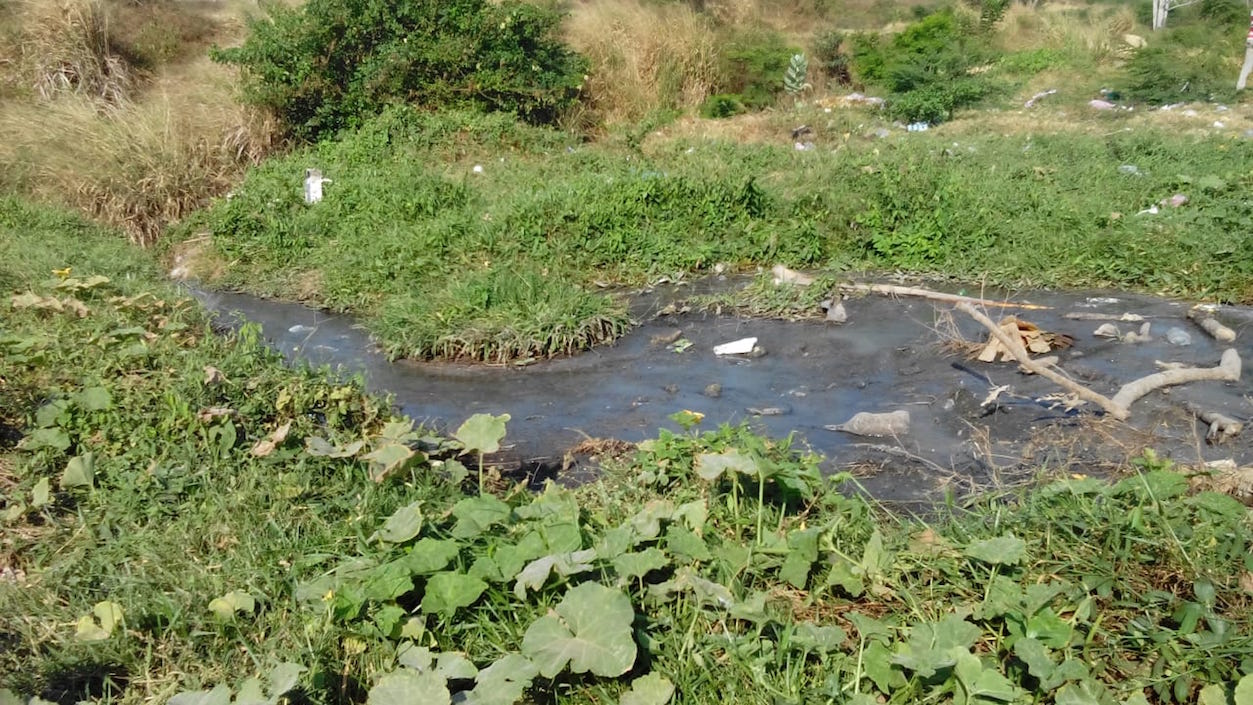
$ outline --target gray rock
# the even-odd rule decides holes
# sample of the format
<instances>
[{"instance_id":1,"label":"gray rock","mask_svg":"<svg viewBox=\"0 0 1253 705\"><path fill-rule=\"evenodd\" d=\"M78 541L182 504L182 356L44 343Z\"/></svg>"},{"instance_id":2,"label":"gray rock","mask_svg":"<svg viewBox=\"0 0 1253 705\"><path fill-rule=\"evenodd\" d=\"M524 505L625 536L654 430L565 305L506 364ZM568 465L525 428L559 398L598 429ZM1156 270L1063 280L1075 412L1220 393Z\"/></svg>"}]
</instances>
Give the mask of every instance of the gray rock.
<instances>
[{"instance_id":1,"label":"gray rock","mask_svg":"<svg viewBox=\"0 0 1253 705\"><path fill-rule=\"evenodd\" d=\"M704 392L703 390L704 395L710 398L720 398L722 394L722 386L717 383L711 383L705 387Z\"/></svg>"}]
</instances>

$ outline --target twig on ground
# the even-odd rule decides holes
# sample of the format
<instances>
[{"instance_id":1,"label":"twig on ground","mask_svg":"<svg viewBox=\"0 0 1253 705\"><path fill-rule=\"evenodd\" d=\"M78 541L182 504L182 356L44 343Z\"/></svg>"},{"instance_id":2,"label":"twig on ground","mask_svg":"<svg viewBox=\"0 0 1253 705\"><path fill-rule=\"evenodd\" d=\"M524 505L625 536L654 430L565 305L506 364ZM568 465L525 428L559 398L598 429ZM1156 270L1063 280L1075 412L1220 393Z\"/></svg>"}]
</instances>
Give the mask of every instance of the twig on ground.
<instances>
[{"instance_id":1,"label":"twig on ground","mask_svg":"<svg viewBox=\"0 0 1253 705\"><path fill-rule=\"evenodd\" d=\"M950 303L961 303L1008 308L1017 308L1027 310L1048 310L1052 307L1037 304L1006 302L997 302L991 300L933 291L919 288L882 284L863 284L852 283L838 285L841 290L881 294L891 296L909 296Z\"/></svg>"},{"instance_id":2,"label":"twig on ground","mask_svg":"<svg viewBox=\"0 0 1253 705\"><path fill-rule=\"evenodd\" d=\"M1196 381L1239 381L1241 374L1241 361L1238 352L1232 347L1223 352L1219 366L1211 368L1188 368L1169 370L1149 375L1125 384L1113 398L1113 402L1125 409L1140 398L1161 387Z\"/></svg>"},{"instance_id":3,"label":"twig on ground","mask_svg":"<svg viewBox=\"0 0 1253 705\"><path fill-rule=\"evenodd\" d=\"M1240 434L1243 429L1243 423L1218 412L1204 410L1192 403L1185 403L1184 407L1195 416L1209 427L1206 436L1207 441L1214 443L1221 443Z\"/></svg>"},{"instance_id":4,"label":"twig on ground","mask_svg":"<svg viewBox=\"0 0 1253 705\"><path fill-rule=\"evenodd\" d=\"M1221 323L1201 308L1194 308L1188 311L1187 316L1218 342L1227 343L1233 342L1237 337L1235 331Z\"/></svg>"}]
</instances>

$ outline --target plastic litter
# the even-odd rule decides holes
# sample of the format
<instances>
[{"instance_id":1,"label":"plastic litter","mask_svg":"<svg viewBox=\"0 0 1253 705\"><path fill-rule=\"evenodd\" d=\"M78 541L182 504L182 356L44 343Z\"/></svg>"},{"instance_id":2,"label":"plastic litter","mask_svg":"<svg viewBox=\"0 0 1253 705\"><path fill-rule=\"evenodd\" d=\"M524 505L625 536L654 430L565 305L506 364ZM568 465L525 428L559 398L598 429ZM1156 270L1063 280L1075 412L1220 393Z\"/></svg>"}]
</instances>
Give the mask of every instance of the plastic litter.
<instances>
[{"instance_id":1,"label":"plastic litter","mask_svg":"<svg viewBox=\"0 0 1253 705\"><path fill-rule=\"evenodd\" d=\"M910 428L910 413L906 410L899 410L887 413L879 413L861 412L856 414L846 422L842 424L823 426L828 430L845 432L857 435L877 437L884 436L897 436L907 434Z\"/></svg>"},{"instance_id":2,"label":"plastic litter","mask_svg":"<svg viewBox=\"0 0 1253 705\"><path fill-rule=\"evenodd\" d=\"M756 345L758 337L748 337L715 346L713 350L715 355L735 355L751 353Z\"/></svg>"},{"instance_id":3,"label":"plastic litter","mask_svg":"<svg viewBox=\"0 0 1253 705\"><path fill-rule=\"evenodd\" d=\"M307 204L312 204L320 202L323 198L323 191L322 186L326 183L334 183L331 179L323 178L322 173L319 169L314 169L310 168L305 170L304 190L304 199Z\"/></svg>"},{"instance_id":4,"label":"plastic litter","mask_svg":"<svg viewBox=\"0 0 1253 705\"><path fill-rule=\"evenodd\" d=\"M920 132L927 131L930 127L929 123L925 122L916 122L910 124L906 126L907 131L912 132Z\"/></svg>"},{"instance_id":5,"label":"plastic litter","mask_svg":"<svg viewBox=\"0 0 1253 705\"><path fill-rule=\"evenodd\" d=\"M1089 102L1089 106L1094 109L1101 110L1111 110L1115 108L1116 104L1103 100L1095 99L1090 101Z\"/></svg>"},{"instance_id":6,"label":"plastic litter","mask_svg":"<svg viewBox=\"0 0 1253 705\"><path fill-rule=\"evenodd\" d=\"M1032 108L1037 101L1047 96L1057 93L1057 89L1051 89L1037 93L1024 103L1024 108Z\"/></svg>"},{"instance_id":7,"label":"plastic litter","mask_svg":"<svg viewBox=\"0 0 1253 705\"><path fill-rule=\"evenodd\" d=\"M1139 167L1133 164L1123 164L1118 167L1118 171L1123 174L1134 176L1143 176L1143 172L1139 168Z\"/></svg>"},{"instance_id":8,"label":"plastic litter","mask_svg":"<svg viewBox=\"0 0 1253 705\"><path fill-rule=\"evenodd\" d=\"M1178 327L1175 327L1168 330L1166 334L1166 339L1170 344L1178 346L1187 346L1192 343L1192 339L1189 333Z\"/></svg>"}]
</instances>

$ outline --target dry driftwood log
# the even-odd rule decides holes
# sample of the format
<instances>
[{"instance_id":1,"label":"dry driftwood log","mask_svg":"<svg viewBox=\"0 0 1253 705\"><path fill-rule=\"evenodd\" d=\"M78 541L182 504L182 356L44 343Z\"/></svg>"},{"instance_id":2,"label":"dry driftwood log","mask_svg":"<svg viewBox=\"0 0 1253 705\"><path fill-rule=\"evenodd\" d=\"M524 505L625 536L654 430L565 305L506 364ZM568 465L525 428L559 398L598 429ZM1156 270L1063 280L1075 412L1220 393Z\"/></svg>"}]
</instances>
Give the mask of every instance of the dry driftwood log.
<instances>
[{"instance_id":1,"label":"dry driftwood log","mask_svg":"<svg viewBox=\"0 0 1253 705\"><path fill-rule=\"evenodd\" d=\"M1202 409L1195 404L1185 403L1184 407L1209 427L1205 438L1212 443L1220 443L1241 433L1243 429L1243 423L1217 412L1209 411Z\"/></svg>"},{"instance_id":2,"label":"dry driftwood log","mask_svg":"<svg viewBox=\"0 0 1253 705\"><path fill-rule=\"evenodd\" d=\"M1229 343L1234 341L1237 337L1235 331L1219 322L1203 309L1193 308L1187 313L1187 317L1193 321L1218 342Z\"/></svg>"},{"instance_id":3,"label":"dry driftwood log","mask_svg":"<svg viewBox=\"0 0 1253 705\"><path fill-rule=\"evenodd\" d=\"M983 325L1006 346L1023 367L1050 380L1084 400L1095 403L1117 420L1126 420L1130 414L1129 408L1132 403L1149 393L1162 387L1203 380L1238 381L1241 373L1241 360L1235 349L1228 349L1223 353L1220 364L1213 368L1192 368L1174 369L1152 374L1125 384L1113 398L1107 397L1077 383L1031 359L1020 341L1015 341L985 315L968 303L958 303L957 308L966 313Z\"/></svg>"},{"instance_id":4,"label":"dry driftwood log","mask_svg":"<svg viewBox=\"0 0 1253 705\"><path fill-rule=\"evenodd\" d=\"M857 435L877 437L888 436L896 436L908 434L910 426L910 414L906 409L885 413L859 412L843 424L824 426L828 430L845 432Z\"/></svg>"},{"instance_id":5,"label":"dry driftwood log","mask_svg":"<svg viewBox=\"0 0 1253 705\"><path fill-rule=\"evenodd\" d=\"M961 303L1008 308L1017 308L1027 310L1048 310L1052 307L1042 305L1010 302L998 302L984 299L932 291L926 289L882 284L862 284L852 283L838 285L841 290L881 294L891 296L904 296L917 297L950 303Z\"/></svg>"}]
</instances>

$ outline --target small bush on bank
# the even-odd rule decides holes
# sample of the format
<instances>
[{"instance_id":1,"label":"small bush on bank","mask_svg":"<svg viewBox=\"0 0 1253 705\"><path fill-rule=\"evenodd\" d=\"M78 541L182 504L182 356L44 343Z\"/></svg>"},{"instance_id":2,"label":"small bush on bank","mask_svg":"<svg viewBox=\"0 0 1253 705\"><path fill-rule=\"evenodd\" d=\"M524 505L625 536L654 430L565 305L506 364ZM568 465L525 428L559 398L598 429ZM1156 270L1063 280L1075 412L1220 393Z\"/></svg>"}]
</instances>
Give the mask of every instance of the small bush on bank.
<instances>
[{"instance_id":1,"label":"small bush on bank","mask_svg":"<svg viewBox=\"0 0 1253 705\"><path fill-rule=\"evenodd\" d=\"M721 87L723 93L735 94L746 108L759 109L771 105L783 88L783 76L793 55L802 52L799 48L788 45L782 36L777 32L765 29L754 29L728 36L720 50Z\"/></svg>"},{"instance_id":2,"label":"small bush on bank","mask_svg":"<svg viewBox=\"0 0 1253 705\"><path fill-rule=\"evenodd\" d=\"M273 5L268 18L251 21L249 37L241 47L215 51L215 59L242 68L245 101L274 111L295 137L311 139L359 124L393 102L407 102L430 108L472 106L491 111L513 112L532 123L550 123L575 101L587 63L554 37L561 15L555 10L514 1L497 4L482 0L312 0L297 10Z\"/></svg>"},{"instance_id":3,"label":"small bush on bank","mask_svg":"<svg viewBox=\"0 0 1253 705\"><path fill-rule=\"evenodd\" d=\"M1240 56L1239 45L1244 36L1243 22L1224 31L1211 22L1196 22L1167 30L1150 45L1136 51L1126 66L1128 80L1125 93L1129 99L1154 105L1186 101L1202 101L1228 99L1234 95L1234 77L1240 68L1235 59Z\"/></svg>"}]
</instances>

